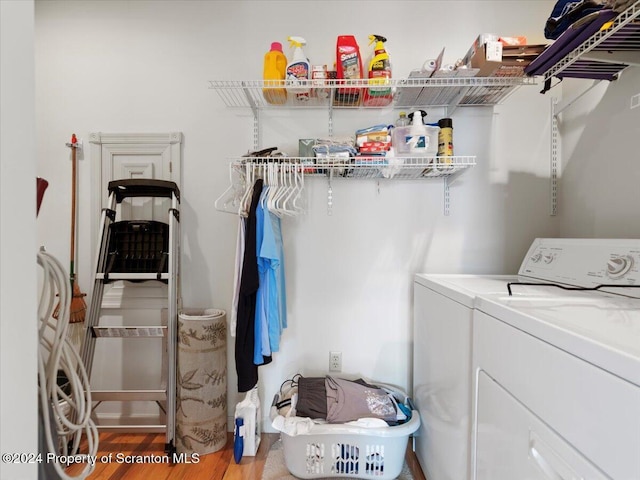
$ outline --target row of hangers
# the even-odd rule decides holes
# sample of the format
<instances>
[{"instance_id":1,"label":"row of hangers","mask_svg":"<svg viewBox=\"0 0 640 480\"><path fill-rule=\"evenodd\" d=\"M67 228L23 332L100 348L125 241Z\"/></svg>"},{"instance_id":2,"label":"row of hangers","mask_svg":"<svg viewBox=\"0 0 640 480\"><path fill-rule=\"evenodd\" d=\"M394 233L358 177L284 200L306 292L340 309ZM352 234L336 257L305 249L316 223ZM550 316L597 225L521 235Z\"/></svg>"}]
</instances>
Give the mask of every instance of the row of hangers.
<instances>
[{"instance_id":1,"label":"row of hangers","mask_svg":"<svg viewBox=\"0 0 640 480\"><path fill-rule=\"evenodd\" d=\"M257 178L262 178L264 183L263 190L264 194L261 200L261 206L279 217L290 216L297 216L305 211L303 191L304 187L303 164L284 161L273 162L245 161L239 165L230 165L230 185L215 202L215 208L220 211L247 217L249 212L252 199L253 187Z\"/></svg>"}]
</instances>

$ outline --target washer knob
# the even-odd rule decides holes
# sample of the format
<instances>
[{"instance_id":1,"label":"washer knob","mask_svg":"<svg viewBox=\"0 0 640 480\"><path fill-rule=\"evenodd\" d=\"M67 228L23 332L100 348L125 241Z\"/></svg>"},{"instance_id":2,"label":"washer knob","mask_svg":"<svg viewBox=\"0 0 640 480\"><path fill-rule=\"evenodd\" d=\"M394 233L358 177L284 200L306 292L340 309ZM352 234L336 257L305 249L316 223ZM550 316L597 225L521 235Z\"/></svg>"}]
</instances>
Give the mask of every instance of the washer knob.
<instances>
[{"instance_id":1,"label":"washer knob","mask_svg":"<svg viewBox=\"0 0 640 480\"><path fill-rule=\"evenodd\" d=\"M531 257L531 261L534 263L538 263L541 259L542 258L542 254L541 253L537 253Z\"/></svg>"},{"instance_id":2,"label":"washer knob","mask_svg":"<svg viewBox=\"0 0 640 480\"><path fill-rule=\"evenodd\" d=\"M610 278L618 278L623 276L629 271L633 264L633 259L629 256L621 256L619 257L614 257L610 258L607 264L607 272Z\"/></svg>"}]
</instances>

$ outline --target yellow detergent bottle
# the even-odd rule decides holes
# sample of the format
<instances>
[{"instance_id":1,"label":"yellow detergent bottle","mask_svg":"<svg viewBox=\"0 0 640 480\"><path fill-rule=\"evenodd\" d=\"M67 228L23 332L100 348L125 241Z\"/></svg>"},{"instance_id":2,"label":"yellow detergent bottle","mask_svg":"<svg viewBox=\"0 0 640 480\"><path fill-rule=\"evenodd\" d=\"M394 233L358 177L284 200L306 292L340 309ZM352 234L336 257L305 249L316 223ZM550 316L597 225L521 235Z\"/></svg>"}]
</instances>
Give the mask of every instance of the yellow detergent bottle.
<instances>
[{"instance_id":1,"label":"yellow detergent bottle","mask_svg":"<svg viewBox=\"0 0 640 480\"><path fill-rule=\"evenodd\" d=\"M266 101L271 104L284 104L287 99L287 93L285 87L285 79L287 64L287 60L282 50L282 44L278 42L272 42L270 51L265 54L263 76L264 81L263 95Z\"/></svg>"},{"instance_id":2,"label":"yellow detergent bottle","mask_svg":"<svg viewBox=\"0 0 640 480\"><path fill-rule=\"evenodd\" d=\"M363 102L365 106L385 106L390 104L393 96L389 80L391 77L391 66L389 56L385 49L384 44L387 40L385 37L378 35L369 35L370 45L375 42L374 53L369 65L368 72L368 79L369 88L365 89Z\"/></svg>"}]
</instances>

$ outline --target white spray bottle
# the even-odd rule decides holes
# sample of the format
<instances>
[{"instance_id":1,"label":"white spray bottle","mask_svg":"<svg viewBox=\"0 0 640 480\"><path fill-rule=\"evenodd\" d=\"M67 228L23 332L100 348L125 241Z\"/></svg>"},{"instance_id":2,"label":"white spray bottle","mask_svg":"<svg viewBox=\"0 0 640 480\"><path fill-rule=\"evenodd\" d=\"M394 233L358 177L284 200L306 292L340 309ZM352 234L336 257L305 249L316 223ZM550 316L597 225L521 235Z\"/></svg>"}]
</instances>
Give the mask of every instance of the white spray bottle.
<instances>
[{"instance_id":1,"label":"white spray bottle","mask_svg":"<svg viewBox=\"0 0 640 480\"><path fill-rule=\"evenodd\" d=\"M301 83L307 83L310 78L310 74L311 66L302 48L306 43L305 38L292 36L287 38L292 48L294 48L293 57L287 66L286 73L287 86L296 96L297 100L301 101L305 101L309 99L310 88L305 85L301 85Z\"/></svg>"},{"instance_id":2,"label":"white spray bottle","mask_svg":"<svg viewBox=\"0 0 640 480\"><path fill-rule=\"evenodd\" d=\"M413 112L412 117L412 122L410 128L410 133L406 137L406 143L410 154L414 156L425 156L427 153L428 143L428 138L426 128L423 122L423 111L419 110Z\"/></svg>"}]
</instances>

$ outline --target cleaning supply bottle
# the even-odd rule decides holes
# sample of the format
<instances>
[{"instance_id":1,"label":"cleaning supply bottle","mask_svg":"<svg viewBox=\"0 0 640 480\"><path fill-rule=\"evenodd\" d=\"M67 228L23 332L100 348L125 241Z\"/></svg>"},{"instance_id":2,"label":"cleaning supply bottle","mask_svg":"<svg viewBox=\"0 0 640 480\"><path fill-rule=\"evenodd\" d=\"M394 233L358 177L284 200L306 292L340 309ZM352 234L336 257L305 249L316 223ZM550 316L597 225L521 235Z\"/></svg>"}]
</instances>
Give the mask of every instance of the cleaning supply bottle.
<instances>
[{"instance_id":1,"label":"cleaning supply bottle","mask_svg":"<svg viewBox=\"0 0 640 480\"><path fill-rule=\"evenodd\" d=\"M444 165L444 169L450 168L452 161L451 157L454 155L453 144L453 127L451 118L444 118L439 120L438 124L439 128L438 143L438 157L443 157L439 159L439 164Z\"/></svg>"},{"instance_id":2,"label":"cleaning supply bottle","mask_svg":"<svg viewBox=\"0 0 640 480\"><path fill-rule=\"evenodd\" d=\"M287 84L292 92L296 92L296 99L300 101L305 101L309 99L310 88L306 85L301 85L301 83L307 83L310 78L311 66L302 48L306 44L306 40L301 37L290 36L288 39L292 48L294 47L293 58L286 67L286 74Z\"/></svg>"},{"instance_id":3,"label":"cleaning supply bottle","mask_svg":"<svg viewBox=\"0 0 640 480\"><path fill-rule=\"evenodd\" d=\"M235 418L234 443L234 459L237 465L240 461L243 455L244 445L244 421L242 417Z\"/></svg>"},{"instance_id":4,"label":"cleaning supply bottle","mask_svg":"<svg viewBox=\"0 0 640 480\"><path fill-rule=\"evenodd\" d=\"M427 151L429 139L427 135L426 127L423 122L423 114L427 113L421 110L417 110L412 113L412 122L409 130L409 134L405 138L405 143L408 148L408 153L412 156L427 156Z\"/></svg>"},{"instance_id":5,"label":"cleaning supply bottle","mask_svg":"<svg viewBox=\"0 0 640 480\"><path fill-rule=\"evenodd\" d=\"M400 113L399 111L399 116L395 123L395 127L402 127L406 126L410 124L409 120L406 114L406 112L402 111Z\"/></svg>"},{"instance_id":6,"label":"cleaning supply bottle","mask_svg":"<svg viewBox=\"0 0 640 480\"><path fill-rule=\"evenodd\" d=\"M438 156L448 157L453 156L453 126L451 118L443 118L438 121L439 130L438 143Z\"/></svg>"},{"instance_id":7,"label":"cleaning supply bottle","mask_svg":"<svg viewBox=\"0 0 640 480\"><path fill-rule=\"evenodd\" d=\"M374 53L368 68L369 88L365 89L364 93L363 104L366 106L385 106L390 104L392 100L392 91L389 85L391 76L391 65L388 53L386 52L384 44L387 40L385 37L378 35L369 35L370 45L375 42Z\"/></svg>"},{"instance_id":8,"label":"cleaning supply bottle","mask_svg":"<svg viewBox=\"0 0 640 480\"><path fill-rule=\"evenodd\" d=\"M287 60L282 50L282 44L279 42L272 42L270 51L265 54L264 59L263 79L265 80L263 91L263 95L266 101L271 104L282 104L286 103L287 97L287 93L284 87L284 80L286 75L287 65Z\"/></svg>"},{"instance_id":9,"label":"cleaning supply bottle","mask_svg":"<svg viewBox=\"0 0 640 480\"><path fill-rule=\"evenodd\" d=\"M336 62L337 80L354 80L362 78L362 61L358 45L353 35L340 35L337 40L336 51ZM360 100L360 88L348 87L336 88L335 99L335 104L343 106L355 106L359 104Z\"/></svg>"}]
</instances>

